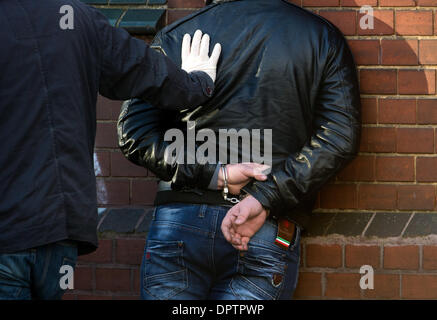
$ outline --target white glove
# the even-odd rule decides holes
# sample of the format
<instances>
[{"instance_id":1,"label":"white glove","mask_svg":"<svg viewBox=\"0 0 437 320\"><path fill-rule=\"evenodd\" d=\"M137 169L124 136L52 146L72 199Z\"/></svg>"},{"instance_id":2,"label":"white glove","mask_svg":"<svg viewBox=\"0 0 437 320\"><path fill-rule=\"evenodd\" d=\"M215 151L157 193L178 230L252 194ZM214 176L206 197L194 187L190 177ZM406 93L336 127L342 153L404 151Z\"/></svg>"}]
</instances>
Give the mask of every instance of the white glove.
<instances>
[{"instance_id":1,"label":"white glove","mask_svg":"<svg viewBox=\"0 0 437 320\"><path fill-rule=\"evenodd\" d=\"M210 58L209 55L209 50L210 38L208 34L202 35L202 31L198 30L194 33L192 44L191 43L191 36L186 33L183 39L181 57L182 55L182 69L189 73L195 71L202 71L208 74L212 79L214 83L216 79L217 65L221 52L221 44L216 44Z\"/></svg>"}]
</instances>

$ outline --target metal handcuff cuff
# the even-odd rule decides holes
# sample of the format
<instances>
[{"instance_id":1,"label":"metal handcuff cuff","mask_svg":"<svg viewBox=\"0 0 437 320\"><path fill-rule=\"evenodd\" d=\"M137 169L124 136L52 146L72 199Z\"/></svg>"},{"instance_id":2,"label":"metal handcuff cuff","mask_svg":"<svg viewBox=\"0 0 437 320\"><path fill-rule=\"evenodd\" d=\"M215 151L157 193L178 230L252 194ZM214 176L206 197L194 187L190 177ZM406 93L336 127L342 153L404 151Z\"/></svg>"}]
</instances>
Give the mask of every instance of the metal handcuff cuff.
<instances>
[{"instance_id":1,"label":"metal handcuff cuff","mask_svg":"<svg viewBox=\"0 0 437 320\"><path fill-rule=\"evenodd\" d=\"M224 181L224 187L222 193L224 200L229 202L233 204L237 204L243 200L244 198L248 196L248 194L240 195L239 198L234 197L230 197L228 196L229 192L228 183L228 175L226 167L226 165L221 165L221 169L223 173Z\"/></svg>"}]
</instances>

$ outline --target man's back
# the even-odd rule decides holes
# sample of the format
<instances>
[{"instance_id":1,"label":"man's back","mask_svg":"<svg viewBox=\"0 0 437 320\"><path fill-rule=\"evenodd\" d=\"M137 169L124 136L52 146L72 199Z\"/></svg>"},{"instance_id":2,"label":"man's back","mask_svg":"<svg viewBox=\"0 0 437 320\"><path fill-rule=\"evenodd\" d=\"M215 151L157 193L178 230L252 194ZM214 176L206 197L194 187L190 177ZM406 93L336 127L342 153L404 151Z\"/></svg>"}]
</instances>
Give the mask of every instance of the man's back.
<instances>
[{"instance_id":1,"label":"man's back","mask_svg":"<svg viewBox=\"0 0 437 320\"><path fill-rule=\"evenodd\" d=\"M258 186L267 186L266 194L275 194L276 208L284 211L284 199L290 202L293 209L292 218L303 225L307 224L317 191L336 172L322 169L331 167L338 169L356 154L359 132L360 104L355 65L344 38L336 28L324 19L285 1L279 0L243 0L239 1L220 1L164 29L155 39L154 45L160 48L177 63L181 60L176 49L180 46L180 37L197 29L203 29L220 42L223 47L215 94L209 101L195 110L175 115L174 127L181 127L180 122L195 121L196 130L207 128L218 132L221 128L252 129L272 129L273 174L271 179L264 183L259 182ZM178 181L172 181L179 186L189 185L190 174L182 175L183 168L178 168ZM132 122L123 128L129 137L138 124L134 121L135 113L124 117ZM277 187L281 179L290 184L290 194L285 186ZM144 152L145 157L156 158L156 153ZM172 201L166 193L165 201ZM138 137L138 146L143 145ZM257 162L253 157L250 161Z\"/></svg>"},{"instance_id":2,"label":"man's back","mask_svg":"<svg viewBox=\"0 0 437 320\"><path fill-rule=\"evenodd\" d=\"M307 225L317 191L355 155L358 146L360 107L356 69L349 49L342 34L327 21L282 0L215 0L212 5L162 30L153 43L178 64L180 59L177 49L180 45L180 37L197 29L204 29L222 44L223 54L218 69L215 96L195 109L170 114L159 110L159 105L135 99L124 104L118 122L119 144L128 160L152 170L161 180L155 202L156 208L149 231L142 266L142 298L148 299L288 299L296 288L300 251L300 230ZM252 144L251 160L238 159L239 162L259 162L255 159L254 144L258 137L235 139L239 134L233 131L230 145L221 139L221 129L228 132L235 129L272 129L272 170L262 180L235 178L235 165L219 158L220 165L209 159L209 153L222 148L231 155L238 145L240 156L247 156L247 145ZM185 133L187 147L177 154L178 162L166 161L166 151L171 154ZM185 153L196 157L208 153L208 163L181 162ZM168 249L179 257L168 264L162 262ZM177 139L170 143L168 138L174 134ZM186 130L176 134L171 128ZM269 142L264 134L264 147ZM199 144L195 151L193 139ZM198 135L193 134L194 125Z\"/></svg>"}]
</instances>

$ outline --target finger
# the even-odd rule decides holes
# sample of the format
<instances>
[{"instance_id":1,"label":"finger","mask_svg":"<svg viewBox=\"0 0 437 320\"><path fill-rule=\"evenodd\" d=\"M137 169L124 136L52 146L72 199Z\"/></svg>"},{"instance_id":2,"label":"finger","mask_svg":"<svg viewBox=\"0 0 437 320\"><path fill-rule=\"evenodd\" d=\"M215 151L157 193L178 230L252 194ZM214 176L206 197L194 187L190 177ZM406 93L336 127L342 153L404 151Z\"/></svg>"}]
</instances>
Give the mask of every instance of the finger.
<instances>
[{"instance_id":1,"label":"finger","mask_svg":"<svg viewBox=\"0 0 437 320\"><path fill-rule=\"evenodd\" d=\"M271 167L267 165L263 164L252 163L251 166L253 169L255 177L260 176L265 176L270 173L271 169Z\"/></svg>"},{"instance_id":2,"label":"finger","mask_svg":"<svg viewBox=\"0 0 437 320\"><path fill-rule=\"evenodd\" d=\"M237 225L240 225L246 222L250 214L250 208L246 206L240 206L242 205L238 206L239 211L237 217L237 218L234 223Z\"/></svg>"},{"instance_id":3,"label":"finger","mask_svg":"<svg viewBox=\"0 0 437 320\"><path fill-rule=\"evenodd\" d=\"M231 243L236 235L236 232L234 228L232 226L229 228L229 232L231 236L231 239L230 241Z\"/></svg>"},{"instance_id":4,"label":"finger","mask_svg":"<svg viewBox=\"0 0 437 320\"><path fill-rule=\"evenodd\" d=\"M256 164L256 166L254 166L254 169L257 174L262 174L266 175L266 174L270 173L271 169L272 168L268 165L262 164Z\"/></svg>"},{"instance_id":5,"label":"finger","mask_svg":"<svg viewBox=\"0 0 437 320\"><path fill-rule=\"evenodd\" d=\"M182 46L181 55L183 61L190 53L190 49L191 37L189 34L185 34L183 39Z\"/></svg>"},{"instance_id":6,"label":"finger","mask_svg":"<svg viewBox=\"0 0 437 320\"><path fill-rule=\"evenodd\" d=\"M234 248L239 251L247 251L247 249L242 245L233 245Z\"/></svg>"},{"instance_id":7,"label":"finger","mask_svg":"<svg viewBox=\"0 0 437 320\"><path fill-rule=\"evenodd\" d=\"M269 166L253 163L247 163L249 164L244 164L242 171L243 174L247 177L252 177L258 180L263 181L267 179L267 177L264 173L264 169L265 170L270 167L267 167Z\"/></svg>"},{"instance_id":8,"label":"finger","mask_svg":"<svg viewBox=\"0 0 437 320\"><path fill-rule=\"evenodd\" d=\"M197 56L199 55L200 45L202 37L202 32L199 30L197 30L194 35L193 38L191 47L191 51L190 53Z\"/></svg>"},{"instance_id":9,"label":"finger","mask_svg":"<svg viewBox=\"0 0 437 320\"><path fill-rule=\"evenodd\" d=\"M219 59L221 54L222 49L220 44L218 42L214 47L213 51L211 55L210 60L213 65L217 65Z\"/></svg>"},{"instance_id":10,"label":"finger","mask_svg":"<svg viewBox=\"0 0 437 320\"><path fill-rule=\"evenodd\" d=\"M223 220L222 222L221 229L224 236L227 241L230 242L232 241L232 238L231 231L230 231L232 223L230 219L229 219L227 215Z\"/></svg>"},{"instance_id":11,"label":"finger","mask_svg":"<svg viewBox=\"0 0 437 320\"><path fill-rule=\"evenodd\" d=\"M243 251L247 251L248 250L248 246L250 239L249 237L243 237L241 240L241 247L245 250Z\"/></svg>"},{"instance_id":12,"label":"finger","mask_svg":"<svg viewBox=\"0 0 437 320\"><path fill-rule=\"evenodd\" d=\"M242 241L240 237L238 236L240 235L236 235L232 238L231 243L233 245L242 245Z\"/></svg>"},{"instance_id":13,"label":"finger","mask_svg":"<svg viewBox=\"0 0 437 320\"><path fill-rule=\"evenodd\" d=\"M208 34L204 34L201 41L200 52L200 57L205 59L206 61L209 57L209 50L210 38Z\"/></svg>"}]
</instances>

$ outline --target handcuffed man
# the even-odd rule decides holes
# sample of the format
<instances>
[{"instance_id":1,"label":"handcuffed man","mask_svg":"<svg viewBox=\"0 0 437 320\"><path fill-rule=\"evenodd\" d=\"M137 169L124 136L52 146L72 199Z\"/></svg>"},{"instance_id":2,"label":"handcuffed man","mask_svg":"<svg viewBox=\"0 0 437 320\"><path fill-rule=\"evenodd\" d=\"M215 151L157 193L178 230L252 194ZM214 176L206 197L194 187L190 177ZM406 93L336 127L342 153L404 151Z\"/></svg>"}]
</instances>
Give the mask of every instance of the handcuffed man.
<instances>
[{"instance_id":1,"label":"handcuffed man","mask_svg":"<svg viewBox=\"0 0 437 320\"><path fill-rule=\"evenodd\" d=\"M122 151L130 161L150 169L161 179L141 269L141 294L144 299L290 299L297 285L300 254L300 238L302 229L308 224L318 191L357 154L360 135L360 99L356 68L348 45L340 31L325 19L288 2L280 0L216 0L203 9L167 27L156 36L152 46L163 51L176 63L182 62L179 51L182 35L200 28L222 44L223 49L214 97L193 110L161 111L159 105L137 99L124 103L118 124L119 142ZM187 146L175 148L165 135L173 128L184 131L188 143L197 143L196 155L204 147L193 140L190 128L194 125L205 140L211 130L218 136L221 130L235 128L239 132L251 132L252 153L247 162L262 164L254 154L263 145L265 154L272 148L272 163L270 172L253 164L167 161L169 149L179 151L182 159L193 158L192 154L186 155ZM271 147L266 135L258 139L254 132L272 133ZM239 160L245 158L244 143L238 146ZM228 154L235 152L235 145L227 149ZM224 145L217 143L216 150L222 149Z\"/></svg>"}]
</instances>

